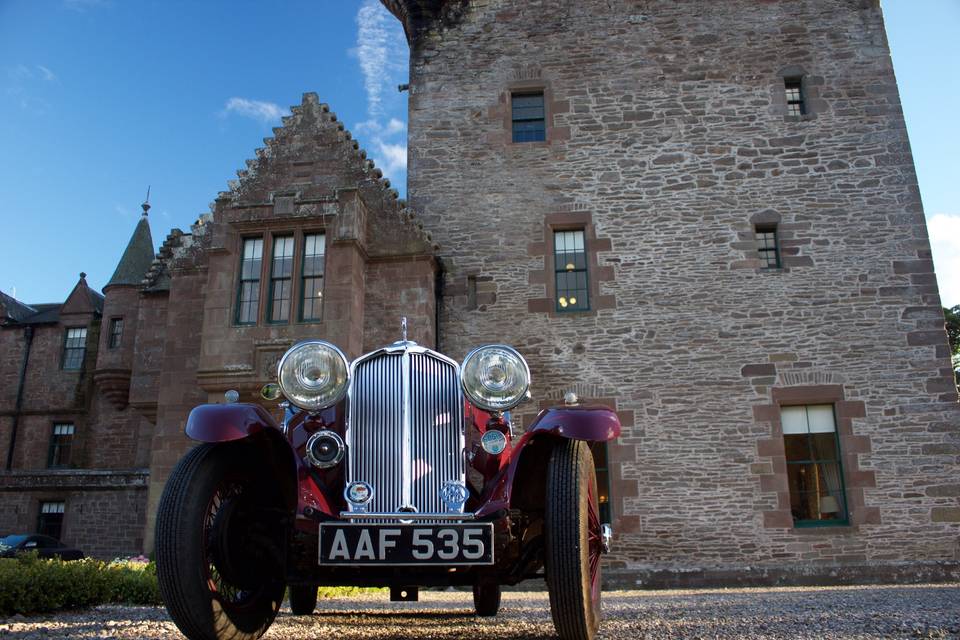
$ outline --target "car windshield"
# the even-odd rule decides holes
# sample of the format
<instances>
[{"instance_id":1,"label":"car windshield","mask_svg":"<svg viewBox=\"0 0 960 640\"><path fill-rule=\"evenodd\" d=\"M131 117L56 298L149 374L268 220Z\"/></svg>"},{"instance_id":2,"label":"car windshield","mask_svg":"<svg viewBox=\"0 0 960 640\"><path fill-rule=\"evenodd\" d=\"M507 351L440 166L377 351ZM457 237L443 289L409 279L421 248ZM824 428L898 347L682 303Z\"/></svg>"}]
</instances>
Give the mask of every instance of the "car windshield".
<instances>
[{"instance_id":1,"label":"car windshield","mask_svg":"<svg viewBox=\"0 0 960 640\"><path fill-rule=\"evenodd\" d=\"M27 536L23 535L10 535L0 539L0 551L16 547L18 545L25 540Z\"/></svg>"}]
</instances>

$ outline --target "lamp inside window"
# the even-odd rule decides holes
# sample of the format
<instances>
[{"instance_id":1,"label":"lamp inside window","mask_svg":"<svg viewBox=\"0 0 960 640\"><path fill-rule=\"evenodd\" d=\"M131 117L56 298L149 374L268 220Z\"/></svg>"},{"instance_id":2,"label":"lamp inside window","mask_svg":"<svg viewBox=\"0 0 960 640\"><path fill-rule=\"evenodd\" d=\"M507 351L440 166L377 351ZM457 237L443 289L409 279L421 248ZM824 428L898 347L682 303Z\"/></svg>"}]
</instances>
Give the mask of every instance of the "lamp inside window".
<instances>
[{"instance_id":1,"label":"lamp inside window","mask_svg":"<svg viewBox=\"0 0 960 640\"><path fill-rule=\"evenodd\" d=\"M555 284L556 294L556 311L581 311L589 309L589 300L587 262L584 231L580 229L576 230L555 231L554 237Z\"/></svg>"},{"instance_id":2,"label":"lamp inside window","mask_svg":"<svg viewBox=\"0 0 960 640\"><path fill-rule=\"evenodd\" d=\"M848 520L843 474L833 404L783 407L781 411L791 508L795 526L846 525Z\"/></svg>"}]
</instances>

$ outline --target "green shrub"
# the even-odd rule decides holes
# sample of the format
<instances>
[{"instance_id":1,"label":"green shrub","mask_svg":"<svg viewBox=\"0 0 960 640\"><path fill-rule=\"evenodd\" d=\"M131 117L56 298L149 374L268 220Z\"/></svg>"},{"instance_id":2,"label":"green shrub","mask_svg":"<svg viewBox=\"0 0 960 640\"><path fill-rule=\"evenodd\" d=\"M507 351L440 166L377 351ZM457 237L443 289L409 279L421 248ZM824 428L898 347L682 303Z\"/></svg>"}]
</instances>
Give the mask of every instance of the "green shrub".
<instances>
[{"instance_id":1,"label":"green shrub","mask_svg":"<svg viewBox=\"0 0 960 640\"><path fill-rule=\"evenodd\" d=\"M321 599L345 598L358 595L377 594L389 594L389 590L385 588L375 587L355 587L349 586L327 587L321 586L318 590L318 597Z\"/></svg>"},{"instance_id":2,"label":"green shrub","mask_svg":"<svg viewBox=\"0 0 960 640\"><path fill-rule=\"evenodd\" d=\"M66 562L54 559L42 560L35 553L21 555L14 559L0 559L0 615L36 613L93 606L105 603L136 605L160 605L155 565L151 563L117 562L108 563L91 559Z\"/></svg>"}]
</instances>

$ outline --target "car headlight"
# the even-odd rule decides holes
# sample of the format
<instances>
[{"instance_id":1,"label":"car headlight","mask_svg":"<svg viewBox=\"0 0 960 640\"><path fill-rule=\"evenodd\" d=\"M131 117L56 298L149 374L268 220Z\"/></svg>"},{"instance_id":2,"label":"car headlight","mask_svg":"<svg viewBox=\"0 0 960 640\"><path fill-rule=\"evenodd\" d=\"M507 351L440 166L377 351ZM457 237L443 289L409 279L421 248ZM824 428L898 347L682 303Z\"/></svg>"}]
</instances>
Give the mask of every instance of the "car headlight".
<instances>
[{"instance_id":1,"label":"car headlight","mask_svg":"<svg viewBox=\"0 0 960 640\"><path fill-rule=\"evenodd\" d=\"M278 382L285 397L296 406L309 411L318 411L337 403L345 396L349 382L349 367L345 356L338 348L324 341L315 340L297 343L285 353L278 365Z\"/></svg>"},{"instance_id":2,"label":"car headlight","mask_svg":"<svg viewBox=\"0 0 960 640\"><path fill-rule=\"evenodd\" d=\"M499 412L508 410L520 403L524 398L529 387L530 377L529 367L523 357L514 349L505 345L489 345L475 349L466 356L461 369L461 381L465 394L474 405L486 410Z\"/></svg>"}]
</instances>

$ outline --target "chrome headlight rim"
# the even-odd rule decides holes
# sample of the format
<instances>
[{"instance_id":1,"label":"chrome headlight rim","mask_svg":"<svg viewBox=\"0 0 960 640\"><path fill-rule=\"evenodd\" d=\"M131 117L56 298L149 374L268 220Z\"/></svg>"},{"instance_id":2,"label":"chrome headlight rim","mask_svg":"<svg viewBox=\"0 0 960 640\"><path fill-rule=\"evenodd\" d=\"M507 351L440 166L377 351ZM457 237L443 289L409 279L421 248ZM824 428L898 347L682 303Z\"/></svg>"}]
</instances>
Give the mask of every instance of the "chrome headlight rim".
<instances>
[{"instance_id":1,"label":"chrome headlight rim","mask_svg":"<svg viewBox=\"0 0 960 640\"><path fill-rule=\"evenodd\" d=\"M318 412L337 404L346 396L350 386L351 374L350 364L345 355L337 346L324 340L311 339L298 342L289 348L280 359L277 366L277 382L284 397L295 406L308 412ZM322 403L314 403L298 402L284 385L283 378L284 366L293 355L306 347L318 346L330 349L339 359L344 369L344 381L334 397Z\"/></svg>"},{"instance_id":2,"label":"chrome headlight rim","mask_svg":"<svg viewBox=\"0 0 960 640\"><path fill-rule=\"evenodd\" d=\"M327 429L323 429L314 433L307 442L306 447L306 456L311 465L320 469L327 469L335 467L343 460L346 450L346 446L343 439L337 432ZM324 461L315 456L313 449L313 444L322 438L328 438L334 441L337 448L336 455L332 460Z\"/></svg>"},{"instance_id":3,"label":"chrome headlight rim","mask_svg":"<svg viewBox=\"0 0 960 640\"><path fill-rule=\"evenodd\" d=\"M470 402L481 409L495 413L502 413L510 410L522 402L525 398L529 389L531 378L529 366L524 357L513 346L497 343L478 346L469 352L460 366L460 381L462 390ZM490 403L481 398L475 397L470 391L465 378L469 362L483 351L488 349L500 349L506 351L517 359L521 365L525 380L522 390L508 402L497 404Z\"/></svg>"}]
</instances>

